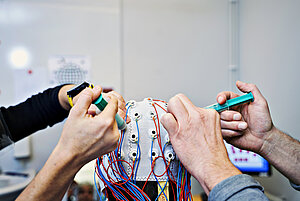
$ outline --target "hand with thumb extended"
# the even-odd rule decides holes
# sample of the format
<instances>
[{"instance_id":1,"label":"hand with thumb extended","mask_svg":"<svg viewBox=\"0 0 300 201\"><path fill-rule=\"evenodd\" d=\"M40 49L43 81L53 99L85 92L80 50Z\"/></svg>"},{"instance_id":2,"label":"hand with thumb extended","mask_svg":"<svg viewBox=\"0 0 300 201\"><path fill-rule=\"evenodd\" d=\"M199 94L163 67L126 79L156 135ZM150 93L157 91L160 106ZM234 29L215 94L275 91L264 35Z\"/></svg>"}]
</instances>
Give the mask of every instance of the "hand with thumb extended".
<instances>
[{"instance_id":1,"label":"hand with thumb extended","mask_svg":"<svg viewBox=\"0 0 300 201\"><path fill-rule=\"evenodd\" d=\"M196 107L187 97L182 94L179 94L172 98L171 98L168 104L168 113L162 117L161 122L169 134L170 140L175 151L181 162L184 166L200 183L207 194L217 184L223 180L234 175L240 174L242 173L233 166L228 157L221 133L220 120L220 116L215 110L209 109L204 109Z\"/></svg>"}]
</instances>

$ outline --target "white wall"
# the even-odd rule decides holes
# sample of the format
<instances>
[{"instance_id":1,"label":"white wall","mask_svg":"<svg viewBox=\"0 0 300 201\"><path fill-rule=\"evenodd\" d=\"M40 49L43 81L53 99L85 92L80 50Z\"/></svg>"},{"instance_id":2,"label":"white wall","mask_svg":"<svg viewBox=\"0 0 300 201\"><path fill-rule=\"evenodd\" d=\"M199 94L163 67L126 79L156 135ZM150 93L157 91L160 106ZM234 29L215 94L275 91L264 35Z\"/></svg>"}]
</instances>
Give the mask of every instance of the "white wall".
<instances>
[{"instance_id":1,"label":"white wall","mask_svg":"<svg viewBox=\"0 0 300 201\"><path fill-rule=\"evenodd\" d=\"M104 86L113 86L118 92L120 87L119 52L119 33L119 4L118 0L103 0L99 1L93 0L84 1L80 0L45 1L35 0L29 0L25 1L19 0L2 0L0 6L0 34L1 38L0 59L1 63L0 86L9 86L13 86L12 64L9 61L9 54L14 47L23 46L27 48L31 55L32 60L28 67L33 68L47 68L48 62L48 58L53 55L86 55L91 57L92 69L92 79L95 83L100 82ZM2 87L1 88L0 102L7 104L14 98L13 91Z\"/></svg>"},{"instance_id":2,"label":"white wall","mask_svg":"<svg viewBox=\"0 0 300 201\"><path fill-rule=\"evenodd\" d=\"M300 98L299 90L300 82L299 76L300 74L300 19L300 1L296 0L288 0L284 1L276 0L243 0L240 5L241 25L240 35L241 49L241 75L243 80L257 84L269 103L274 124L282 130L299 140L300 134L299 114L300 110L297 106L297 102ZM300 200L300 193L292 189L289 184L288 180L275 170L273 176L269 178L258 179L264 186L266 190L276 195L282 195L289 200Z\"/></svg>"},{"instance_id":3,"label":"white wall","mask_svg":"<svg viewBox=\"0 0 300 201\"><path fill-rule=\"evenodd\" d=\"M227 0L127 0L33 0L1 0L0 5L0 70L0 105L9 105L14 101L13 72L7 58L10 51L15 45L25 45L31 52L34 59L31 64L32 68L47 67L48 57L54 54L69 54L90 55L92 62L92 80L96 83L113 87L124 95L126 100L132 99L139 100L149 96L167 100L178 92L186 93L197 106L203 106L213 103L218 92L228 89L228 62L229 53L228 4ZM295 0L241 0L240 5L240 59L242 80L257 84L269 102L275 125L286 131L296 138L300 139L298 119L299 108L294 103L299 97L299 76L300 22L299 1ZM10 149L5 156L0 158L0 163L3 168L12 168L20 169L30 167L40 170L59 137L62 125L36 133L32 140L33 156L26 165L11 158L12 154ZM293 190L286 179L276 171L272 177L259 179L267 191L293 201L300 200L299 193ZM193 192L200 192L198 184L194 183Z\"/></svg>"},{"instance_id":4,"label":"white wall","mask_svg":"<svg viewBox=\"0 0 300 201\"><path fill-rule=\"evenodd\" d=\"M227 1L221 0L214 1L200 0L167 0L163 1L157 0L152 1L140 0L129 0L124 2L123 24L124 28L124 33L123 37L124 45L124 93L126 98L139 100L149 96L167 100L179 92L184 93L192 99L196 105L203 106L214 102L216 94L226 88L227 81L228 51L228 5Z\"/></svg>"},{"instance_id":5,"label":"white wall","mask_svg":"<svg viewBox=\"0 0 300 201\"><path fill-rule=\"evenodd\" d=\"M84 0L86 1L76 0L51 1L29 0L25 1L19 0L0 0L0 38L1 42L0 47L0 98L1 106L14 104L17 97L15 97L14 84L13 67L9 60L9 54L13 48L21 46L25 47L31 55L31 61L28 67L34 70L41 68L47 69L48 62L48 58L53 55L85 55L90 56L92 68L92 79L93 83L100 83L104 86L112 87L118 92L120 88L120 81L119 46L120 42L119 19L119 2L116 0ZM42 167L57 142L61 132L63 124L59 124L51 128L36 133L31 137L32 154L30 159L22 160L15 160L13 157L13 148L6 149L0 156L0 165L3 170L17 170L31 168L38 170ZM48 86L44 86L40 88L45 88Z\"/></svg>"}]
</instances>

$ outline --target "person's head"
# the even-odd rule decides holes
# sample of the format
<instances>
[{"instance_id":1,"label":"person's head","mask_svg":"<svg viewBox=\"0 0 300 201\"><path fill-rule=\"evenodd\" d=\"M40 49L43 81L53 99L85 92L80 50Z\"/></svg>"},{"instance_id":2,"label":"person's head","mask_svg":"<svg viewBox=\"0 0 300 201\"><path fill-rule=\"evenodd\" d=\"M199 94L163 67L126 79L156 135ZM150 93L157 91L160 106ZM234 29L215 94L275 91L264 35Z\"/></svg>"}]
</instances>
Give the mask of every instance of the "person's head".
<instances>
[{"instance_id":1,"label":"person's head","mask_svg":"<svg viewBox=\"0 0 300 201\"><path fill-rule=\"evenodd\" d=\"M93 201L93 192L94 190L93 185L92 185L89 183L82 183L84 184L79 184L78 197L78 201Z\"/></svg>"}]
</instances>

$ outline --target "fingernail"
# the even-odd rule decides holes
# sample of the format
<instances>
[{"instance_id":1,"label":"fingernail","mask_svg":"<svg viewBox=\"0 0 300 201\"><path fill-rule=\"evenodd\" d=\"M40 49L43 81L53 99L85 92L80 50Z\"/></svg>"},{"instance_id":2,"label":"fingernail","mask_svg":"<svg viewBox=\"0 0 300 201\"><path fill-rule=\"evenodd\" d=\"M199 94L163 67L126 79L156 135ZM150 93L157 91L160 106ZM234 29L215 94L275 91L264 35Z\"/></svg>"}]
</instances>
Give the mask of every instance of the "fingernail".
<instances>
[{"instance_id":1,"label":"fingernail","mask_svg":"<svg viewBox=\"0 0 300 201\"><path fill-rule=\"evenodd\" d=\"M233 120L240 120L241 118L241 114L234 114L233 116Z\"/></svg>"},{"instance_id":2,"label":"fingernail","mask_svg":"<svg viewBox=\"0 0 300 201\"><path fill-rule=\"evenodd\" d=\"M219 98L218 96L218 103L222 102L223 98L221 95Z\"/></svg>"},{"instance_id":3,"label":"fingernail","mask_svg":"<svg viewBox=\"0 0 300 201\"><path fill-rule=\"evenodd\" d=\"M245 122L241 122L243 123L239 123L238 126L239 129L246 129L247 127L247 123Z\"/></svg>"}]
</instances>

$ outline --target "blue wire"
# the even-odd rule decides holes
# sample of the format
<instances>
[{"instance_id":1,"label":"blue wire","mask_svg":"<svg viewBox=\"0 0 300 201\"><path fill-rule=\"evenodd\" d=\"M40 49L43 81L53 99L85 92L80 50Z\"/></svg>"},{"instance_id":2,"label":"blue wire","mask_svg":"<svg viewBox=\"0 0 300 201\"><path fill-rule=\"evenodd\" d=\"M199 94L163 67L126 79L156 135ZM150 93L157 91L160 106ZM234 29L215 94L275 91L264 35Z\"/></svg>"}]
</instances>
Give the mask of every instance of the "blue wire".
<instances>
[{"instance_id":1,"label":"blue wire","mask_svg":"<svg viewBox=\"0 0 300 201\"><path fill-rule=\"evenodd\" d=\"M116 186L110 183L104 176L100 168L100 163L98 158L97 160L97 165L99 174L103 179L105 184L110 188L112 192L117 198L121 200L125 200L126 199L121 193L116 190L116 188L122 190L124 190L124 188L119 186ZM135 197L136 197L140 200L146 200L151 201L145 196L143 195L146 195L142 193L138 190L137 189L138 187L131 182L130 181L126 183L125 184L126 188L132 192ZM98 189L97 189L99 197L102 199L100 196L101 196L100 191L99 193ZM96 182L95 177L96 171L94 175L94 180L96 186ZM111 158L108 159L111 160ZM144 198L146 197L147 199Z\"/></svg>"},{"instance_id":2,"label":"blue wire","mask_svg":"<svg viewBox=\"0 0 300 201\"><path fill-rule=\"evenodd\" d=\"M96 176L96 170L94 173L94 184L96 188L97 193L100 199L100 201L103 201L102 196L101 196L97 186L96 179L95 174Z\"/></svg>"},{"instance_id":3,"label":"blue wire","mask_svg":"<svg viewBox=\"0 0 300 201\"><path fill-rule=\"evenodd\" d=\"M130 182L131 184L135 189L139 188L139 187L135 185L135 184ZM142 196L144 194L140 192L139 192ZM146 199L150 201L152 200L148 199ZM147 197L146 196L146 198L147 198Z\"/></svg>"},{"instance_id":4,"label":"blue wire","mask_svg":"<svg viewBox=\"0 0 300 201\"><path fill-rule=\"evenodd\" d=\"M134 194L136 198L139 198L139 200L144 200L144 196L137 190L138 186L137 188L133 183L130 182L130 186L126 185L128 186L126 186L128 190L130 190Z\"/></svg>"},{"instance_id":5,"label":"blue wire","mask_svg":"<svg viewBox=\"0 0 300 201\"><path fill-rule=\"evenodd\" d=\"M121 152L122 148L121 150L124 137L124 135L123 133L120 143L120 155L121 157ZM131 105L127 107L126 112L125 119L125 123L127 121L127 117L129 109L131 106ZM123 132L125 133L124 129Z\"/></svg>"},{"instance_id":6,"label":"blue wire","mask_svg":"<svg viewBox=\"0 0 300 201\"><path fill-rule=\"evenodd\" d=\"M115 162L114 164L112 160L109 156L108 159L110 163L111 165L112 163L111 169L113 169L113 165L116 169ZM120 177L119 179L113 170L112 173L116 178L118 180L122 180Z\"/></svg>"},{"instance_id":7,"label":"blue wire","mask_svg":"<svg viewBox=\"0 0 300 201\"><path fill-rule=\"evenodd\" d=\"M167 180L163 188L159 194L156 198L155 201L157 200L164 191L164 189L165 189L167 184L169 180L169 178L167 178ZM164 197L168 200L166 196ZM164 193L164 195L165 195L165 194Z\"/></svg>"},{"instance_id":8,"label":"blue wire","mask_svg":"<svg viewBox=\"0 0 300 201\"><path fill-rule=\"evenodd\" d=\"M154 177L155 178L157 183L159 186L161 190L161 191L160 195L162 192L167 200L168 201L168 200L167 196L166 196L164 191L159 182L155 174L153 173ZM150 165L151 169L152 171L152 165L153 159L152 161L152 156L153 146L154 140L153 138L151 145L151 153L150 151L151 159L151 167ZM153 172L154 172L154 168L153 167ZM158 195L156 199L159 197Z\"/></svg>"},{"instance_id":9,"label":"blue wire","mask_svg":"<svg viewBox=\"0 0 300 201\"><path fill-rule=\"evenodd\" d=\"M114 186L115 188L114 184L113 186L108 180L107 181L103 174L100 168L99 169L100 165L98 158L97 160L98 168L99 172L98 172L101 177L104 181L104 182L114 194L115 195L119 198L118 199L124 200L125 198L122 194L115 190ZM116 186L117 187L118 189L118 186Z\"/></svg>"},{"instance_id":10,"label":"blue wire","mask_svg":"<svg viewBox=\"0 0 300 201\"><path fill-rule=\"evenodd\" d=\"M181 184L181 180L180 182L181 178L181 164L179 161L179 165L177 179L177 201L179 201L179 188Z\"/></svg>"},{"instance_id":11,"label":"blue wire","mask_svg":"<svg viewBox=\"0 0 300 201\"><path fill-rule=\"evenodd\" d=\"M124 167L121 162L122 161L118 161L117 163L119 171L123 177L127 180L128 180L128 176L125 171L124 168ZM121 155L122 150L122 146L124 139L125 130L122 131L123 133L120 143L120 152L118 153L118 149L116 149L115 153L118 157L119 154L120 158L122 154ZM131 105L127 107L126 112L125 119L125 123L127 120L128 112L130 107L131 107ZM126 181L122 179L122 177L118 179L122 180L120 181ZM125 105L127 106L129 102Z\"/></svg>"},{"instance_id":12,"label":"blue wire","mask_svg":"<svg viewBox=\"0 0 300 201\"><path fill-rule=\"evenodd\" d=\"M112 168L118 168L121 174L126 180L119 176L115 175L114 171L112 171L114 175L118 180L122 182L126 182L124 185L134 196L140 200L146 200L150 201L150 200L145 193L139 191L136 185L136 181L137 173L141 157L141 151L139 143L139 139L140 135L139 131L138 122L136 121L137 130L138 134L137 149L137 154L135 159L137 162L134 166L132 172L135 168L134 178L132 182L127 179L129 179L124 167L121 161L117 161L117 167L116 164L112 164ZM97 159L97 163L99 175L103 178L104 183L110 188L112 192L118 199L123 200L127 199L116 189L124 190L124 187L119 186L111 183L106 179L101 170L100 167L99 159ZM182 168L182 167L179 161L179 167L177 179L177 200L179 200L179 188L181 188L182 176L184 170L186 174L186 170ZM155 174L153 174L161 190L160 194L156 197L156 201L162 193L168 201L168 199L164 191L169 180L168 177L165 184L162 188ZM118 156L121 156L122 146L124 139L124 132L120 141L120 150L116 149L114 153ZM191 179L188 185L187 182L183 188L187 194L190 184L191 186ZM151 147L151 169L152 167L152 161L153 163L152 156L153 146L154 140L152 140ZM128 112L131 105L128 105L126 112L125 121L127 120ZM97 187L97 193L102 201L102 197ZM94 174L94 181L96 187L96 181L96 171ZM168 143L167 141L163 148L163 154ZM112 163L112 158L108 157L110 163ZM191 193L189 193L188 197L191 198ZM126 106L129 104L127 102Z\"/></svg>"},{"instance_id":13,"label":"blue wire","mask_svg":"<svg viewBox=\"0 0 300 201\"><path fill-rule=\"evenodd\" d=\"M168 143L169 142L165 143L165 145L163 147L163 153L164 155L164 151L166 147L166 146Z\"/></svg>"},{"instance_id":14,"label":"blue wire","mask_svg":"<svg viewBox=\"0 0 300 201\"><path fill-rule=\"evenodd\" d=\"M137 148L137 153L136 157L137 163L134 178L135 176L134 181L136 184L136 180L137 172L140 160L140 153L139 138L139 129L137 120L136 119L136 123L138 135ZM137 159L138 156L138 161Z\"/></svg>"}]
</instances>

